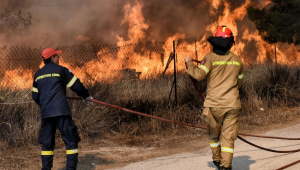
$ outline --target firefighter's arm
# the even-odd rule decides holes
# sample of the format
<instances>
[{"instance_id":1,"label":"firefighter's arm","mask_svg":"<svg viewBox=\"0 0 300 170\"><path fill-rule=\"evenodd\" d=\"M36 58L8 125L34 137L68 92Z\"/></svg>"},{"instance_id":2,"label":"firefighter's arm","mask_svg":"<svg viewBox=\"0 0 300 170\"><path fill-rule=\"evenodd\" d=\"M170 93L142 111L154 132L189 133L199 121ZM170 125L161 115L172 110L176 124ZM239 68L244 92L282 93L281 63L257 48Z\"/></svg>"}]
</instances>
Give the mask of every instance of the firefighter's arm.
<instances>
[{"instance_id":1,"label":"firefighter's arm","mask_svg":"<svg viewBox=\"0 0 300 170\"><path fill-rule=\"evenodd\" d=\"M209 72L209 68L205 65L207 64L201 65L198 66L198 67L194 65L194 64L191 57L186 57L186 60L185 58L187 68L186 72L198 81L200 81L204 79Z\"/></svg>"},{"instance_id":2,"label":"firefighter's arm","mask_svg":"<svg viewBox=\"0 0 300 170\"><path fill-rule=\"evenodd\" d=\"M39 95L36 81L33 81L32 93L32 97L35 102L39 105L39 101L40 103L39 99Z\"/></svg>"},{"instance_id":3,"label":"firefighter's arm","mask_svg":"<svg viewBox=\"0 0 300 170\"><path fill-rule=\"evenodd\" d=\"M241 88L243 84L244 74L243 66L242 65L241 71L239 73L238 80L237 85L238 83L238 88Z\"/></svg>"},{"instance_id":4,"label":"firefighter's arm","mask_svg":"<svg viewBox=\"0 0 300 170\"><path fill-rule=\"evenodd\" d=\"M70 70L66 69L65 68L64 73L66 81L66 86L76 93L76 94L84 99L86 99L91 95L88 92L88 91L83 85L80 81Z\"/></svg>"}]
</instances>

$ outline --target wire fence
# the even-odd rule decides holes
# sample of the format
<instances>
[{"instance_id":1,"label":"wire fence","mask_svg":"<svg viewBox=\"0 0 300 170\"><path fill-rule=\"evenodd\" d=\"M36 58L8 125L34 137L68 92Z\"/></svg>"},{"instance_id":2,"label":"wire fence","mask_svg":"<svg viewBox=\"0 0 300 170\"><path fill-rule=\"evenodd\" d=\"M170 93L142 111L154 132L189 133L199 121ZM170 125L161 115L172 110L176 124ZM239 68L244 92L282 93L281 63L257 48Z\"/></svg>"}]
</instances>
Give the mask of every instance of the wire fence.
<instances>
[{"instance_id":1,"label":"wire fence","mask_svg":"<svg viewBox=\"0 0 300 170\"><path fill-rule=\"evenodd\" d=\"M212 50L211 46L204 38L194 38L192 39L182 39L175 41L168 41L160 43L154 42L148 42L136 44L132 44L123 46L111 45L96 45L91 43L83 45L61 46L55 48L63 51L60 58L60 64L70 69L86 85L92 85L97 82L108 82L118 81L124 79L145 79L154 78L168 74L170 75L174 74L174 67L178 73L185 70L184 58L189 55L196 59L200 60L208 53ZM35 72L43 66L41 55L43 48L35 48L11 46L13 47L4 47L0 49L0 80L1 94L10 90L21 89L26 89L30 93ZM231 51L241 57L244 63L245 69L258 65L268 63L274 64L279 63L294 65L299 65L299 60L297 48L286 44L272 45L262 42L253 41L239 41L232 47ZM174 51L175 49L176 67L174 65Z\"/></svg>"}]
</instances>

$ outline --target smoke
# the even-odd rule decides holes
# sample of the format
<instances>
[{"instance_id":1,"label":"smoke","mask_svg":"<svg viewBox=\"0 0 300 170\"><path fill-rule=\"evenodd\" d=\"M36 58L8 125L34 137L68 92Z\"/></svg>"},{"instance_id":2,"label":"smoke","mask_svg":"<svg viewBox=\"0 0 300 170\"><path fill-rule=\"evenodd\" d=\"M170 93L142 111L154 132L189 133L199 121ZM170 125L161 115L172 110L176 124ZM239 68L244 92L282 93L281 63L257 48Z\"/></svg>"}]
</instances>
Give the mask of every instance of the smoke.
<instances>
[{"instance_id":1,"label":"smoke","mask_svg":"<svg viewBox=\"0 0 300 170\"><path fill-rule=\"evenodd\" d=\"M21 45L37 47L44 47L48 46L55 47L61 45L70 45L90 42L101 44L115 44L118 40L117 36L128 40L128 33L129 25L125 23L121 24L124 17L124 6L128 3L133 6L135 1L139 1L143 3L142 14L145 19L145 23L149 26L145 30L145 36L144 40L159 41L163 41L177 33L183 34L188 38L202 36L208 31L204 28L218 20L219 16L223 15L224 3L225 1L230 4L230 11L234 11L234 9L244 4L246 0L214 0L219 3L214 15L211 12L212 4L211 0L153 0L149 1L143 0L113 0L108 1L90 0L66 0L62 1L58 0L28 0L25 2L17 0L2 0L0 10L0 14L4 14L5 10L10 10L16 13L21 9L23 18L27 18L30 13L31 17L31 26L26 33L11 32L7 37L8 32L0 33L0 45ZM254 26L250 21L244 19L238 22L238 26L243 27L245 23ZM239 23L243 23L243 26L239 26ZM255 0L255 1L260 2L260 0Z\"/></svg>"}]
</instances>

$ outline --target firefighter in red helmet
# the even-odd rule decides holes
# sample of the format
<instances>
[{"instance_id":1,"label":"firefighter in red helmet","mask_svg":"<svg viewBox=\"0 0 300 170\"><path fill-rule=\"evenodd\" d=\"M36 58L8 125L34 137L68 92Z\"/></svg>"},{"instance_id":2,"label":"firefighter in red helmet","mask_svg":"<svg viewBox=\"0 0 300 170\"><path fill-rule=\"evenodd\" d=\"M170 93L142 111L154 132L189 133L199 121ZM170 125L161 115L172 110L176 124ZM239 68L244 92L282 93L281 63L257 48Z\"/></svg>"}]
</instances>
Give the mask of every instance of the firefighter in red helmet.
<instances>
[{"instance_id":1,"label":"firefighter in red helmet","mask_svg":"<svg viewBox=\"0 0 300 170\"><path fill-rule=\"evenodd\" d=\"M214 36L208 38L208 40L213 47L213 52L209 53L204 57L199 66L194 65L192 58L189 56L185 58L187 69L187 73L197 80L199 81L207 78L206 98L204 104L204 108L202 116L207 123L207 129L209 138L209 142L212 153L213 162L219 170L232 170L232 162L234 150L234 141L236 140L239 129L239 119L241 108L241 104L239 94L239 88L242 87L244 74L242 61L240 57L230 51L231 47L235 44L233 33L227 26L219 26Z\"/></svg>"},{"instance_id":2,"label":"firefighter in red helmet","mask_svg":"<svg viewBox=\"0 0 300 170\"><path fill-rule=\"evenodd\" d=\"M72 118L71 111L67 101L66 92L66 87L69 88L86 101L93 99L87 90L76 76L68 69L59 65L59 54L63 52L60 50L56 50L52 48L48 48L42 51L42 58L45 64L41 69L37 71L34 77L32 92L32 97L36 103L40 106L41 116L41 127L38 140L42 147L41 155L42 161L42 170L51 170L53 166L53 160L55 144L55 137L56 129L58 128L61 134L61 136L65 144L67 157L66 168L68 170L75 170L78 162L78 143L81 141L75 124Z\"/></svg>"}]
</instances>

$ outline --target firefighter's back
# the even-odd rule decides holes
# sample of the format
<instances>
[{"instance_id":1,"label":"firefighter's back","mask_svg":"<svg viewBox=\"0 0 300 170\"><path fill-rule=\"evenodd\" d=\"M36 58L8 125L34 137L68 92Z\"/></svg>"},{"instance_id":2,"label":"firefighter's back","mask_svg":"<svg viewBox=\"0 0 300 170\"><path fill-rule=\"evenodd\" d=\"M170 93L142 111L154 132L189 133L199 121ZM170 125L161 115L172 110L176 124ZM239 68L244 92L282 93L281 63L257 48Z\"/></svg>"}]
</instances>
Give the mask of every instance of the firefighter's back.
<instances>
[{"instance_id":1,"label":"firefighter's back","mask_svg":"<svg viewBox=\"0 0 300 170\"><path fill-rule=\"evenodd\" d=\"M36 73L35 78L36 83L37 81L37 86L39 94L40 102L41 116L42 120L43 118L59 116L66 115L71 115L71 112L67 102L66 93L66 82L64 74L66 68L56 64L52 63L48 63L41 69Z\"/></svg>"},{"instance_id":2,"label":"firefighter's back","mask_svg":"<svg viewBox=\"0 0 300 170\"><path fill-rule=\"evenodd\" d=\"M207 77L207 94L206 99L204 105L206 107L241 107L239 96L238 86L237 81L238 83L238 78L241 73L243 65L242 60L236 55L229 51L224 55L218 55L214 53L209 53L207 57L209 57L211 61L211 69Z\"/></svg>"}]
</instances>

